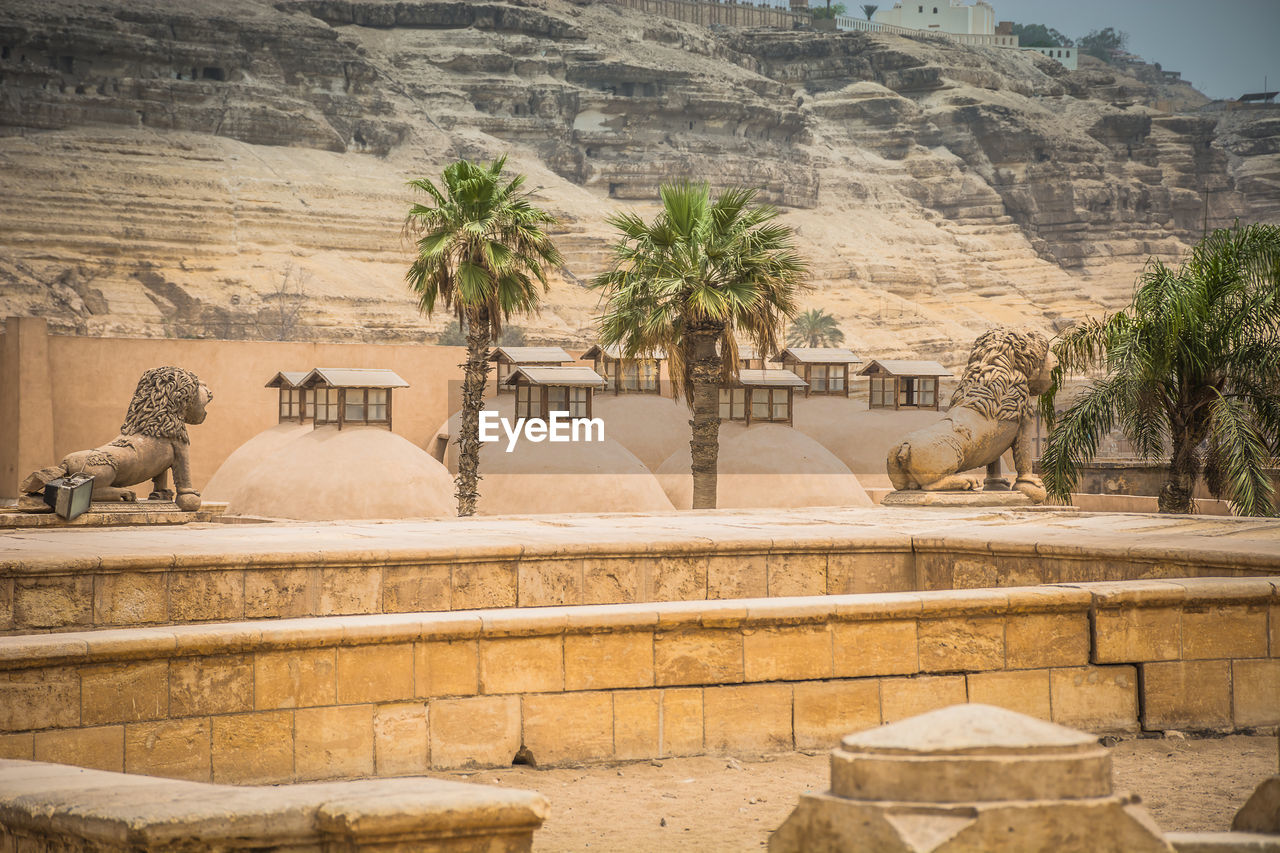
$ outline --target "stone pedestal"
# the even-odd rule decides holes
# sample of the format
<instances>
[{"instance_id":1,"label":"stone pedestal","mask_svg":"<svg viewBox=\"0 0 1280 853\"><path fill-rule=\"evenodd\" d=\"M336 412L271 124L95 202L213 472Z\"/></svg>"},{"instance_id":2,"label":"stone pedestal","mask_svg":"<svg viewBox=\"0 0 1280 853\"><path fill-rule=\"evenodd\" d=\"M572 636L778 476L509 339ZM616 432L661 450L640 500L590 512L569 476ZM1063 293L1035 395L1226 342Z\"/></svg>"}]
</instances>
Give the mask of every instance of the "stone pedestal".
<instances>
[{"instance_id":1,"label":"stone pedestal","mask_svg":"<svg viewBox=\"0 0 1280 853\"><path fill-rule=\"evenodd\" d=\"M888 493L881 501L881 506L896 506L979 507L1016 507L1037 505L1030 498L1021 492L1008 490L998 491L945 491L899 490Z\"/></svg>"},{"instance_id":2,"label":"stone pedestal","mask_svg":"<svg viewBox=\"0 0 1280 853\"><path fill-rule=\"evenodd\" d=\"M856 850L872 853L923 853L951 851L1105 851L1139 853L1173 850L1136 800L1112 791L1110 754L1090 735L992 706L970 704L952 706L845 738L831 756L831 789L823 794L803 794L796 809L770 839L770 853L789 853Z\"/></svg>"}]
</instances>

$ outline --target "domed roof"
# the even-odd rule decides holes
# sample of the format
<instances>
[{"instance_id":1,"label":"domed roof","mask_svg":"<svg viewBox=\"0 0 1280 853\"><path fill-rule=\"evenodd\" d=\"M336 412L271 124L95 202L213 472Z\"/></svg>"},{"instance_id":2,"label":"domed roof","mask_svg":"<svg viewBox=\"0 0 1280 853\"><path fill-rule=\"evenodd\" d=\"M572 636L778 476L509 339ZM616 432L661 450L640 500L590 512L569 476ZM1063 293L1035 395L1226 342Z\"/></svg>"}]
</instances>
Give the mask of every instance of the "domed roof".
<instances>
[{"instance_id":1,"label":"domed roof","mask_svg":"<svg viewBox=\"0 0 1280 853\"><path fill-rule=\"evenodd\" d=\"M856 475L885 475L888 452L909 433L936 422L945 414L932 410L869 409L865 400L820 396L805 398L797 393L794 402L794 428L813 439L833 454Z\"/></svg>"},{"instance_id":2,"label":"domed roof","mask_svg":"<svg viewBox=\"0 0 1280 853\"><path fill-rule=\"evenodd\" d=\"M227 515L279 518L313 521L344 519L380 519L452 516L456 513L452 479L444 466L403 437L381 427L348 426L340 429L329 426L312 429L277 448L254 468L225 483L228 502Z\"/></svg>"},{"instance_id":3,"label":"domed roof","mask_svg":"<svg viewBox=\"0 0 1280 853\"><path fill-rule=\"evenodd\" d=\"M637 457L653 472L673 453L683 446L687 447L690 439L690 411L683 401L677 402L668 397L651 394L612 394L604 391L593 398L593 415L604 420L606 437L615 440Z\"/></svg>"},{"instance_id":4,"label":"domed roof","mask_svg":"<svg viewBox=\"0 0 1280 853\"><path fill-rule=\"evenodd\" d=\"M791 427L765 423L745 427L740 423L722 422L719 433L717 506L723 508L830 506L868 506L872 503L857 479L839 459L813 439ZM667 459L658 469L658 479L675 508L686 509L692 507L692 484L690 451L687 445Z\"/></svg>"},{"instance_id":5,"label":"domed roof","mask_svg":"<svg viewBox=\"0 0 1280 853\"><path fill-rule=\"evenodd\" d=\"M546 441L535 443L521 439L510 454L505 451L506 442L481 445L478 512L482 515L589 512L593 513L672 511L673 507L655 477L644 464L618 442L608 437L604 441L552 443Z\"/></svg>"},{"instance_id":6,"label":"domed roof","mask_svg":"<svg viewBox=\"0 0 1280 853\"><path fill-rule=\"evenodd\" d=\"M267 458L284 445L312 431L311 423L299 423L295 421L278 424L257 434L243 443L226 458L202 489L201 494L203 500L220 502L229 500L234 490Z\"/></svg>"},{"instance_id":7,"label":"domed roof","mask_svg":"<svg viewBox=\"0 0 1280 853\"><path fill-rule=\"evenodd\" d=\"M427 446L432 447L439 436L447 436L449 441L442 461L451 474L457 474L457 446L456 441L461 423L462 411L455 412L430 436L431 442ZM514 421L515 401L515 394L505 394L483 399L484 410L496 411L501 418Z\"/></svg>"}]
</instances>

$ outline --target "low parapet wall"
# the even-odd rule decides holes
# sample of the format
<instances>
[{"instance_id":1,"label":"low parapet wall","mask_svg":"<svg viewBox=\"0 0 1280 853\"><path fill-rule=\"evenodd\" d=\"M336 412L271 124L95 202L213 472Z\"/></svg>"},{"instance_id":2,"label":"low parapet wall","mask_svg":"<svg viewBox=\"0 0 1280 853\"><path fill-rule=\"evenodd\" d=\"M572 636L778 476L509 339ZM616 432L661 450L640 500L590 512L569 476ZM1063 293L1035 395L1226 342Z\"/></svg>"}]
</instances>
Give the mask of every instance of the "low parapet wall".
<instances>
[{"instance_id":1,"label":"low parapet wall","mask_svg":"<svg viewBox=\"0 0 1280 853\"><path fill-rule=\"evenodd\" d=\"M37 853L142 853L181 850L212 850L365 851L413 850L434 853L520 853L531 850L532 835L548 813L545 799L536 793L430 779L374 780L283 787L247 788L125 777L117 773L22 761L0 760L0 849Z\"/></svg>"},{"instance_id":2,"label":"low parapet wall","mask_svg":"<svg viewBox=\"0 0 1280 853\"><path fill-rule=\"evenodd\" d=\"M1091 515L1070 510L1029 511L908 509L876 507L602 516L565 516L311 525L217 526L164 531L99 530L90 542L75 530L23 533L0 544L0 633L73 630L103 627L360 614L909 591L1176 577L1280 575L1280 525L1275 521L1194 517Z\"/></svg>"},{"instance_id":3,"label":"low parapet wall","mask_svg":"<svg viewBox=\"0 0 1280 853\"><path fill-rule=\"evenodd\" d=\"M1178 729L1233 731L1280 724L1280 579L1255 578L1067 585L986 590L498 610L463 613L360 616L0 638L0 755L220 783L250 784L419 773L431 768L508 765L523 745L542 763L830 747L844 734L957 702L980 701L1096 732Z\"/></svg>"}]
</instances>

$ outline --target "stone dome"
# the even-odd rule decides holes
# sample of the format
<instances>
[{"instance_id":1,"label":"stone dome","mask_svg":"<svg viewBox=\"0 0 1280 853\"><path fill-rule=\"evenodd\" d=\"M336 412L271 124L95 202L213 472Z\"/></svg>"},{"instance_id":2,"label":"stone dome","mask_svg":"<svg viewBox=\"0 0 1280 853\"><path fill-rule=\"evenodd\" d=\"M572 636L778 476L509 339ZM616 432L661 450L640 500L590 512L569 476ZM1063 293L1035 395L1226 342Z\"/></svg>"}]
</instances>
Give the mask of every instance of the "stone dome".
<instances>
[{"instance_id":1,"label":"stone dome","mask_svg":"<svg viewBox=\"0 0 1280 853\"><path fill-rule=\"evenodd\" d=\"M433 448L439 437L447 435L448 443L442 461L450 473L456 475L457 471L457 448L456 441L461 421L462 411L455 411L431 436L428 447ZM513 421L515 408L515 394L504 394L485 398L483 402L485 410L495 411L503 418Z\"/></svg>"},{"instance_id":2,"label":"stone dome","mask_svg":"<svg viewBox=\"0 0 1280 853\"><path fill-rule=\"evenodd\" d=\"M218 502L229 501L233 491L249 477L262 462L286 444L312 431L314 427L309 423L286 422L278 424L257 434L243 443L226 458L202 489L202 500Z\"/></svg>"},{"instance_id":3,"label":"stone dome","mask_svg":"<svg viewBox=\"0 0 1280 853\"><path fill-rule=\"evenodd\" d=\"M405 438L380 427L348 426L341 430L331 426L308 428L307 432L282 445L234 482L226 479L227 515L279 518L312 521L347 519L384 519L453 516L456 512L452 478L444 466Z\"/></svg>"},{"instance_id":4,"label":"stone dome","mask_svg":"<svg viewBox=\"0 0 1280 853\"><path fill-rule=\"evenodd\" d=\"M651 471L655 471L668 457L682 446L687 448L690 438L690 411L683 401L677 402L668 397L651 394L612 394L605 392L596 395L593 400L593 415L601 418L605 425L605 436L617 441L638 458Z\"/></svg>"},{"instance_id":5,"label":"stone dome","mask_svg":"<svg viewBox=\"0 0 1280 853\"><path fill-rule=\"evenodd\" d=\"M720 424L718 465L718 508L737 508L828 506L871 506L872 502L857 479L843 462L812 438L788 426L764 423L747 427L735 422ZM657 477L672 504L680 510L692 507L692 478L689 446L685 445L669 457L659 468Z\"/></svg>"},{"instance_id":6,"label":"stone dome","mask_svg":"<svg viewBox=\"0 0 1280 853\"><path fill-rule=\"evenodd\" d=\"M886 460L889 450L903 440L906 434L937 422L944 413L928 410L869 409L865 399L816 396L806 398L797 393L794 403L794 429L813 439L837 457L855 475L886 475Z\"/></svg>"}]
</instances>

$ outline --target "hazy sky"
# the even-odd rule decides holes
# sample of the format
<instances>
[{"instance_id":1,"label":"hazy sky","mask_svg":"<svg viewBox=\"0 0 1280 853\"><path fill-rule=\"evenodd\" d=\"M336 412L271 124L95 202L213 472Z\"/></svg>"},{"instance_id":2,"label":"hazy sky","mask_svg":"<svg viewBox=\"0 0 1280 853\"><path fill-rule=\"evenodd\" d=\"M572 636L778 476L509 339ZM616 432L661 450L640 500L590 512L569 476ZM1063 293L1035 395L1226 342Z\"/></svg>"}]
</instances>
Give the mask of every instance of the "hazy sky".
<instances>
[{"instance_id":1,"label":"hazy sky","mask_svg":"<svg viewBox=\"0 0 1280 853\"><path fill-rule=\"evenodd\" d=\"M1268 90L1280 90L1280 0L1087 0L990 0L998 20L1008 20L1023 24L1042 23L1076 39L1092 30L1110 26L1129 34L1128 50L1151 62L1159 62L1165 70L1179 71L1186 80L1211 98L1230 98L1262 90L1266 75ZM856 9L859 3L845 3Z\"/></svg>"}]
</instances>

